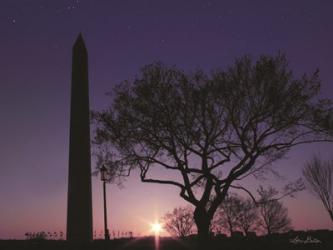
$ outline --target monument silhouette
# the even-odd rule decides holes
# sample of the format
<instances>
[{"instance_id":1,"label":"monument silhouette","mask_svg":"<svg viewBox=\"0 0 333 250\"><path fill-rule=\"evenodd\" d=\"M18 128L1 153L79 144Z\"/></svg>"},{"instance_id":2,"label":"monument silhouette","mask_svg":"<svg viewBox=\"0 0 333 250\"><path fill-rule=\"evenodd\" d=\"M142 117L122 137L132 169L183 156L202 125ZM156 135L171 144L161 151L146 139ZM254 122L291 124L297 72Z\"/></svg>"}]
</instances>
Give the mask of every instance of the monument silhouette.
<instances>
[{"instance_id":1,"label":"monument silhouette","mask_svg":"<svg viewBox=\"0 0 333 250\"><path fill-rule=\"evenodd\" d=\"M92 228L92 205L91 182L91 165L90 142L90 122L89 118L90 114L89 105L88 61L88 53L81 33L74 44L72 52L72 71L71 94L70 127L69 163L68 182L67 224L66 237L68 241L77 242L88 242L92 240L93 231Z\"/></svg>"}]
</instances>

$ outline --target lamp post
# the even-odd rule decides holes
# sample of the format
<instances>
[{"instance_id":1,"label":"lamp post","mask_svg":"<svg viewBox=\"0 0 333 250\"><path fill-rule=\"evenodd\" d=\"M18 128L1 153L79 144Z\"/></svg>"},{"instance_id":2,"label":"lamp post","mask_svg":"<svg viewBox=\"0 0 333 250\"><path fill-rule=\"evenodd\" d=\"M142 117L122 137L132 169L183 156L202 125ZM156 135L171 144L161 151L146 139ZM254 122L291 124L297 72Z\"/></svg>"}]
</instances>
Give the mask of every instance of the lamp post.
<instances>
[{"instance_id":1,"label":"lamp post","mask_svg":"<svg viewBox=\"0 0 333 250\"><path fill-rule=\"evenodd\" d=\"M107 229L107 215L106 198L106 183L108 179L108 172L105 166L103 165L100 170L101 176L101 180L103 183L103 190L104 208L104 230L105 240L109 240L110 239L108 227Z\"/></svg>"}]
</instances>

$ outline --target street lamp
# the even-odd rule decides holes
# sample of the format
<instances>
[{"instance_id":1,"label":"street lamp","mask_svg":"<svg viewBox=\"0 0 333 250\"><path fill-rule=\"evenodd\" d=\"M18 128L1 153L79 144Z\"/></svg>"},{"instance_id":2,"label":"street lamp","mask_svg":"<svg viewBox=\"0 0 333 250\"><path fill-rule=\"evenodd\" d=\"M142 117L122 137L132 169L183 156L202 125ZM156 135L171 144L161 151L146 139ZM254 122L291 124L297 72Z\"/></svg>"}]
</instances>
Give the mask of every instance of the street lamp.
<instances>
[{"instance_id":1,"label":"street lamp","mask_svg":"<svg viewBox=\"0 0 333 250\"><path fill-rule=\"evenodd\" d=\"M108 180L108 173L107 168L103 165L100 170L101 176L101 180L103 183L103 189L104 207L104 228L105 240L109 240L110 239L108 227L107 229L107 215L106 198L106 183Z\"/></svg>"}]
</instances>

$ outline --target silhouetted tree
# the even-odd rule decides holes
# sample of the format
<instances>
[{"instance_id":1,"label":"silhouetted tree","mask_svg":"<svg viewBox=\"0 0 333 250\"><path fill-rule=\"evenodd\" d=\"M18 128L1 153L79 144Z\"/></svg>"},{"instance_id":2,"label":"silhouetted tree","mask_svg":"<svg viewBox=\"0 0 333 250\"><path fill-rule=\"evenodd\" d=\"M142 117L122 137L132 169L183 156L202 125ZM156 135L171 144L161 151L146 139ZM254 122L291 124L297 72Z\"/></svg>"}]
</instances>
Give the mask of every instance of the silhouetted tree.
<instances>
[{"instance_id":1,"label":"silhouetted tree","mask_svg":"<svg viewBox=\"0 0 333 250\"><path fill-rule=\"evenodd\" d=\"M245 199L241 200L241 208L240 212L238 216L238 221L239 229L246 235L244 236L249 236L250 231L251 232L256 231L258 223L258 218L259 220L257 206L256 207L255 203L250 199L243 200Z\"/></svg>"},{"instance_id":2,"label":"silhouetted tree","mask_svg":"<svg viewBox=\"0 0 333 250\"><path fill-rule=\"evenodd\" d=\"M291 221L288 216L288 211L279 200L275 198L278 193L274 188L270 187L266 190L261 187L258 190L260 198L258 202L259 217L260 218L258 222L259 227L263 229L263 231L270 235L274 233L280 233L288 231L291 229Z\"/></svg>"},{"instance_id":3,"label":"silhouetted tree","mask_svg":"<svg viewBox=\"0 0 333 250\"><path fill-rule=\"evenodd\" d=\"M219 208L216 215L217 219L213 222L217 224L216 227L219 228L219 231L226 231L231 235L233 235L233 232L239 229L239 216L241 212L242 208L242 204L241 198L234 194L227 196Z\"/></svg>"},{"instance_id":4,"label":"silhouetted tree","mask_svg":"<svg viewBox=\"0 0 333 250\"><path fill-rule=\"evenodd\" d=\"M331 140L319 124L321 120L321 113L326 115L330 107L328 103L318 100L320 85L317 72L309 76L305 75L296 79L288 67L286 58L280 54L276 56L262 56L254 64L248 56L237 60L235 64L224 71L218 70L208 75L201 71L188 74L174 67L167 67L160 63L145 66L138 77L132 81L126 81L115 87L113 93L113 102L108 109L93 114L96 125L95 143L100 147L107 148L112 157L106 156L106 165L120 172L119 176L127 176L135 168L139 169L142 182L172 185L179 188L181 197L194 206L194 218L198 231L200 244L205 244L209 237L209 230L212 219L217 209L225 198L230 188L247 189L234 182L252 175L256 176L265 169L269 169L269 164L285 155L293 146L306 143ZM168 170L179 176L174 178L164 174L156 169Z\"/></svg>"},{"instance_id":5,"label":"silhouetted tree","mask_svg":"<svg viewBox=\"0 0 333 250\"><path fill-rule=\"evenodd\" d=\"M249 199L245 199L235 194L227 196L219 208L216 214L216 218L213 223L215 223L218 231L227 231L231 236L234 231L241 231L247 236L250 231L255 231L258 221L258 216L257 207L253 200Z\"/></svg>"},{"instance_id":6,"label":"silhouetted tree","mask_svg":"<svg viewBox=\"0 0 333 250\"><path fill-rule=\"evenodd\" d=\"M174 209L171 213L168 213L163 217L164 227L168 233L169 233L173 236L178 237L185 237L191 234L194 224L193 214L193 210L189 207L179 207Z\"/></svg>"},{"instance_id":7,"label":"silhouetted tree","mask_svg":"<svg viewBox=\"0 0 333 250\"><path fill-rule=\"evenodd\" d=\"M322 161L319 157L314 157L311 161L306 164L303 170L303 174L308 184L310 191L318 198L319 198L327 211L333 223L333 188L332 184L333 180L333 161Z\"/></svg>"}]
</instances>

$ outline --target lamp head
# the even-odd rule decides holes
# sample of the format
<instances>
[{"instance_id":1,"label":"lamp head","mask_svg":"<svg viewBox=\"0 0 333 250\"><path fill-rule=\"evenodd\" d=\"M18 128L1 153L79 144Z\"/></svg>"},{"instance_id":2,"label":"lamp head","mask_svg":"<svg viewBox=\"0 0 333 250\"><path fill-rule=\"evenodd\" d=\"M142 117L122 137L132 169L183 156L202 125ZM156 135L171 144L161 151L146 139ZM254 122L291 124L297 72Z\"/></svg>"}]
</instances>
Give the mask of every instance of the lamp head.
<instances>
[{"instance_id":1,"label":"lamp head","mask_svg":"<svg viewBox=\"0 0 333 250\"><path fill-rule=\"evenodd\" d=\"M101 179L103 181L107 181L108 179L108 171L106 167L104 166L106 165L102 165L101 169L100 167Z\"/></svg>"}]
</instances>

